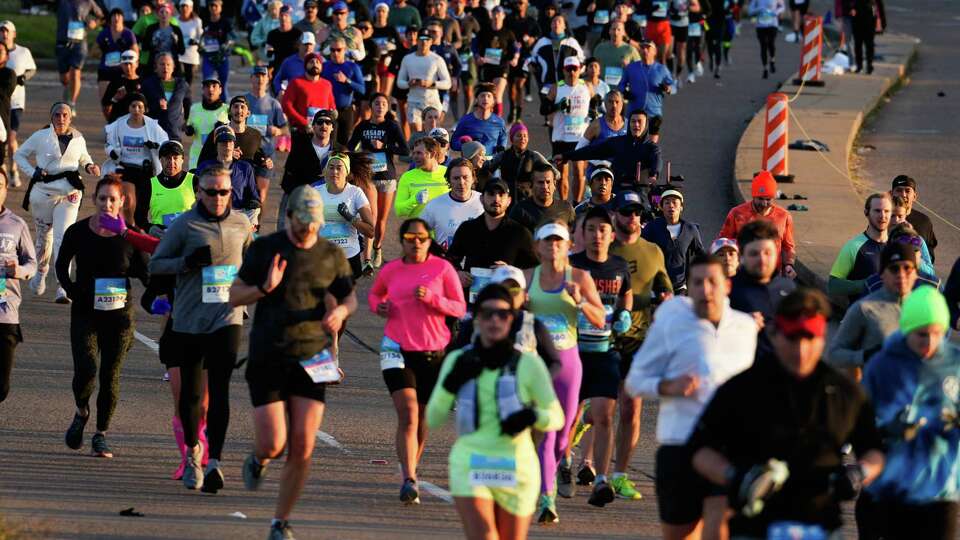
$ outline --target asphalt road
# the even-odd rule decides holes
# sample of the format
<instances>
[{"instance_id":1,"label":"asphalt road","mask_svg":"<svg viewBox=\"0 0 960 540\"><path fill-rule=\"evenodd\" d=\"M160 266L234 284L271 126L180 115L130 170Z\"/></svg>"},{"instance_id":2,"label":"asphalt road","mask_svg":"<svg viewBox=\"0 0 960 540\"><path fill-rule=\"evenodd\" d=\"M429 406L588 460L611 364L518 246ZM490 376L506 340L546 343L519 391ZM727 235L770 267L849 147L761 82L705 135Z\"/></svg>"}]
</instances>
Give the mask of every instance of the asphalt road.
<instances>
[{"instance_id":1,"label":"asphalt road","mask_svg":"<svg viewBox=\"0 0 960 540\"><path fill-rule=\"evenodd\" d=\"M960 112L960 59L957 55L956 36L960 26L960 13L955 2L947 0L891 0L885 3L889 28L920 37L922 42L908 82L864 127L860 140L861 146L869 145L876 149L864 151L860 174L876 191L889 189L892 178L899 174L906 174L918 180L921 209L931 217L939 241L935 266L939 275L945 279L960 252L960 188L960 154L956 149L960 128L956 120Z\"/></svg>"},{"instance_id":2,"label":"asphalt road","mask_svg":"<svg viewBox=\"0 0 960 540\"><path fill-rule=\"evenodd\" d=\"M88 458L89 446L77 453L65 448L62 436L74 413L71 389L72 365L68 338L69 310L53 303L52 290L40 299L27 292L21 315L26 341L18 350L11 395L0 407L0 509L9 521L51 538L93 539L146 538L257 538L265 535L276 494L279 468L275 466L260 492L243 491L239 468L252 443L251 409L242 374L235 375L232 387L232 417L224 458L226 488L215 496L186 492L180 483L168 479L178 459L171 432L172 399L153 345L160 334L158 321L137 309L138 341L134 344L123 371L121 399L108 437L116 455L111 461ZM447 452L454 437L447 427L431 434L420 472L421 479L438 487L423 494L421 507L402 507L397 500L400 479L393 448L394 411L379 372L377 357L347 339L341 364L348 374L344 384L328 391L328 406L306 490L292 518L299 538L451 538L462 534L454 507L443 500ZM672 162L674 173L687 177L687 217L702 224L705 238L713 238L732 200L731 177L736 145L742 129L777 83L760 78L759 54L752 28L746 24L733 49L733 65L725 69L720 82L707 78L667 99L663 155ZM652 481L655 407L645 408L641 443L630 469L645 498L639 502L618 501L602 510L587 505L584 489L574 499L559 501L561 524L548 528L533 527L532 536L544 538L651 538L660 536ZM61 96L54 74L44 71L30 83L24 137L45 123L48 105ZM94 79L86 74L76 126L84 133L96 161L103 161L101 126ZM365 342L377 348L383 324L366 310L365 296L371 282L360 283L361 311L350 321L350 328ZM799 50L780 41L779 65L784 72L793 71ZM267 231L272 229L280 189L272 188L267 206ZM544 151L549 148L542 129L532 129L534 146ZM13 189L7 205L18 212L23 189ZM246 75L234 75L232 91L245 91ZM133 506L145 517L119 517L120 511ZM389 244L386 256L397 256L397 244ZM531 126L541 125L532 115L524 120ZM89 215L92 205L86 201L81 216Z\"/></svg>"}]
</instances>

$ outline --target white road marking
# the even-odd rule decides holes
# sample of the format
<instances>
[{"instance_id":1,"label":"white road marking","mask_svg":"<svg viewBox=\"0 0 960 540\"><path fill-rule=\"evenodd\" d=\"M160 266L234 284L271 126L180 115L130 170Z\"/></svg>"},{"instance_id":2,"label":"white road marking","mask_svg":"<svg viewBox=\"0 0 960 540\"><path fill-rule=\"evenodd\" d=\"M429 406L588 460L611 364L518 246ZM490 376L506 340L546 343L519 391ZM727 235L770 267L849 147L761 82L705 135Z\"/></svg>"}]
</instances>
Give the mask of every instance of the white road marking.
<instances>
[{"instance_id":1,"label":"white road marking","mask_svg":"<svg viewBox=\"0 0 960 540\"><path fill-rule=\"evenodd\" d=\"M430 494L446 502L451 504L454 502L450 492L434 484L422 480L418 480L417 483L425 489Z\"/></svg>"},{"instance_id":2,"label":"white road marking","mask_svg":"<svg viewBox=\"0 0 960 540\"><path fill-rule=\"evenodd\" d=\"M134 334L135 338L146 346L153 351L157 353L159 352L159 347L157 342L146 336L138 331L135 331Z\"/></svg>"},{"instance_id":3,"label":"white road marking","mask_svg":"<svg viewBox=\"0 0 960 540\"><path fill-rule=\"evenodd\" d=\"M323 431L318 431L316 435L317 440L326 444L341 451L347 455L351 452L347 449L338 441L331 435Z\"/></svg>"}]
</instances>

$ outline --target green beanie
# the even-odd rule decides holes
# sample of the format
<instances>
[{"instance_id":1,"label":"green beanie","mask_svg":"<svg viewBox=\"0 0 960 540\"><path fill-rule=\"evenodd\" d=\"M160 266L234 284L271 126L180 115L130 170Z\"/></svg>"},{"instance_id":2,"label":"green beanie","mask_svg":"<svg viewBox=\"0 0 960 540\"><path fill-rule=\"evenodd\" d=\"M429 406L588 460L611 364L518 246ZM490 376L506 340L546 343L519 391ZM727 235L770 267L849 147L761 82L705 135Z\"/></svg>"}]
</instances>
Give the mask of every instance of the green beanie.
<instances>
[{"instance_id":1,"label":"green beanie","mask_svg":"<svg viewBox=\"0 0 960 540\"><path fill-rule=\"evenodd\" d=\"M903 304L900 319L900 329L903 334L907 334L918 328L933 324L939 325L945 329L949 327L950 316L947 302L941 293L935 288L927 284L914 290L906 299Z\"/></svg>"}]
</instances>

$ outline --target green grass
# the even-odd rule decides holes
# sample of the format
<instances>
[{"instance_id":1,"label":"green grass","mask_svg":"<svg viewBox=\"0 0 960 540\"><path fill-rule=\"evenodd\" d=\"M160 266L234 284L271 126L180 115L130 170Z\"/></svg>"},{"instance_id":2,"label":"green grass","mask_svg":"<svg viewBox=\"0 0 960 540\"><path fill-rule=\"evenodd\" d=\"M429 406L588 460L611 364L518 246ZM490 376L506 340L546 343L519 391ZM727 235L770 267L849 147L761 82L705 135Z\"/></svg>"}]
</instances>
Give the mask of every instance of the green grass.
<instances>
[{"instance_id":1,"label":"green grass","mask_svg":"<svg viewBox=\"0 0 960 540\"><path fill-rule=\"evenodd\" d=\"M54 52L57 26L55 15L21 15L16 7L19 3L13 4L9 2L0 2L0 20L10 20L15 24L17 31L17 43L29 48L35 58L55 58ZM95 44L96 36L99 32L99 28L88 32L89 58L99 58L99 49Z\"/></svg>"}]
</instances>

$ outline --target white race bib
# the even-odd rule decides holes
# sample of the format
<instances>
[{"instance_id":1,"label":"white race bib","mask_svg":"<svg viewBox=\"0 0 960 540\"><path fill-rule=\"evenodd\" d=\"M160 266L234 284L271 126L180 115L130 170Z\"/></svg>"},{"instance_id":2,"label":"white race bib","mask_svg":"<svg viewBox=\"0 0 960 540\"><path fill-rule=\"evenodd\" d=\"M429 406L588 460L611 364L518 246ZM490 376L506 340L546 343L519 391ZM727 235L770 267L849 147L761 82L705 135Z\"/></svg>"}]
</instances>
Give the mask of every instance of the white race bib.
<instances>
[{"instance_id":1,"label":"white race bib","mask_svg":"<svg viewBox=\"0 0 960 540\"><path fill-rule=\"evenodd\" d=\"M647 19L645 15L638 14L634 14L631 18L637 24L642 27L646 27L647 25Z\"/></svg>"},{"instance_id":2,"label":"white race bib","mask_svg":"<svg viewBox=\"0 0 960 540\"><path fill-rule=\"evenodd\" d=\"M381 370L394 369L403 369L405 365L403 357L400 351L400 345L396 342L385 335L381 341L380 354L380 364Z\"/></svg>"},{"instance_id":3,"label":"white race bib","mask_svg":"<svg viewBox=\"0 0 960 540\"><path fill-rule=\"evenodd\" d=\"M759 15L758 20L758 26L770 27L778 25L777 17L775 13L768 10L765 10Z\"/></svg>"},{"instance_id":4,"label":"white race bib","mask_svg":"<svg viewBox=\"0 0 960 540\"><path fill-rule=\"evenodd\" d=\"M576 339L572 334L566 319L563 315L555 314L547 315L536 315L536 319L540 320L547 329L550 334L555 347L559 350L566 350L572 348L576 345Z\"/></svg>"},{"instance_id":5,"label":"white race bib","mask_svg":"<svg viewBox=\"0 0 960 540\"><path fill-rule=\"evenodd\" d=\"M119 66L121 58L121 52L117 51L107 53L104 57L104 65L107 67L114 67Z\"/></svg>"},{"instance_id":6,"label":"white race bib","mask_svg":"<svg viewBox=\"0 0 960 540\"><path fill-rule=\"evenodd\" d=\"M319 107L308 107L307 110L307 120L312 126L313 119L316 113L322 109Z\"/></svg>"},{"instance_id":7,"label":"white race bib","mask_svg":"<svg viewBox=\"0 0 960 540\"><path fill-rule=\"evenodd\" d=\"M701 23L691 23L688 28L688 37L702 37L702 31L703 27Z\"/></svg>"},{"instance_id":8,"label":"white race bib","mask_svg":"<svg viewBox=\"0 0 960 540\"><path fill-rule=\"evenodd\" d=\"M563 133L567 135L582 135L586 128L586 118L574 116L565 116L563 124Z\"/></svg>"},{"instance_id":9,"label":"white race bib","mask_svg":"<svg viewBox=\"0 0 960 540\"><path fill-rule=\"evenodd\" d=\"M470 53L460 53L459 56L461 64L464 69L468 66L472 56Z\"/></svg>"},{"instance_id":10,"label":"white race bib","mask_svg":"<svg viewBox=\"0 0 960 540\"><path fill-rule=\"evenodd\" d=\"M665 18L667 15L668 5L668 1L654 1L654 9L651 15L655 17L661 18Z\"/></svg>"},{"instance_id":11,"label":"white race bib","mask_svg":"<svg viewBox=\"0 0 960 540\"><path fill-rule=\"evenodd\" d=\"M127 298L126 281L122 278L98 278L95 280L94 309L98 311L111 311L121 309L125 307Z\"/></svg>"},{"instance_id":12,"label":"white race bib","mask_svg":"<svg viewBox=\"0 0 960 540\"><path fill-rule=\"evenodd\" d=\"M604 25L608 23L610 19L610 12L607 10L597 10L594 14L593 23L599 25Z\"/></svg>"},{"instance_id":13,"label":"white race bib","mask_svg":"<svg viewBox=\"0 0 960 540\"><path fill-rule=\"evenodd\" d=\"M214 37L205 37L202 41L202 48L204 52L209 53L215 53L219 52L220 48L220 43L218 39Z\"/></svg>"},{"instance_id":14,"label":"white race bib","mask_svg":"<svg viewBox=\"0 0 960 540\"><path fill-rule=\"evenodd\" d=\"M320 231L319 235L332 243L342 248L346 247L353 235L353 227L349 224L341 222L327 222Z\"/></svg>"},{"instance_id":15,"label":"white race bib","mask_svg":"<svg viewBox=\"0 0 960 540\"><path fill-rule=\"evenodd\" d=\"M376 173L385 172L387 171L387 163L386 156L384 152L371 152L372 163L371 168L372 172Z\"/></svg>"},{"instance_id":16,"label":"white race bib","mask_svg":"<svg viewBox=\"0 0 960 540\"><path fill-rule=\"evenodd\" d=\"M250 114L247 120L247 125L256 129L262 133L260 134L266 134L266 130L268 123L268 116L265 114Z\"/></svg>"},{"instance_id":17,"label":"white race bib","mask_svg":"<svg viewBox=\"0 0 960 540\"><path fill-rule=\"evenodd\" d=\"M473 278L470 288L469 295L469 303L474 303L478 294L489 282L492 275L493 269L474 267L470 269L470 273Z\"/></svg>"},{"instance_id":18,"label":"white race bib","mask_svg":"<svg viewBox=\"0 0 960 540\"><path fill-rule=\"evenodd\" d=\"M515 487L517 483L515 458L486 456L479 454L472 454L470 460L470 467L469 480L471 486L500 488L507 487Z\"/></svg>"},{"instance_id":19,"label":"white race bib","mask_svg":"<svg viewBox=\"0 0 960 540\"><path fill-rule=\"evenodd\" d=\"M67 29L67 39L74 41L83 41L86 36L86 26L84 22L80 21L69 21Z\"/></svg>"},{"instance_id":20,"label":"white race bib","mask_svg":"<svg viewBox=\"0 0 960 540\"><path fill-rule=\"evenodd\" d=\"M496 48L486 48L484 55L484 61L488 64L499 65L501 62L503 50L502 49Z\"/></svg>"},{"instance_id":21,"label":"white race bib","mask_svg":"<svg viewBox=\"0 0 960 540\"><path fill-rule=\"evenodd\" d=\"M609 86L613 87L619 85L622 78L623 72L623 67L607 66L604 71L604 80Z\"/></svg>"},{"instance_id":22,"label":"white race bib","mask_svg":"<svg viewBox=\"0 0 960 540\"><path fill-rule=\"evenodd\" d=\"M323 351L307 359L300 361L300 364L314 383L324 383L338 381L340 377L336 364L333 357L325 348Z\"/></svg>"},{"instance_id":23,"label":"white race bib","mask_svg":"<svg viewBox=\"0 0 960 540\"><path fill-rule=\"evenodd\" d=\"M221 265L217 266L210 266L202 268L202 303L227 303L229 299L229 289L237 273L237 267L234 265Z\"/></svg>"}]
</instances>

